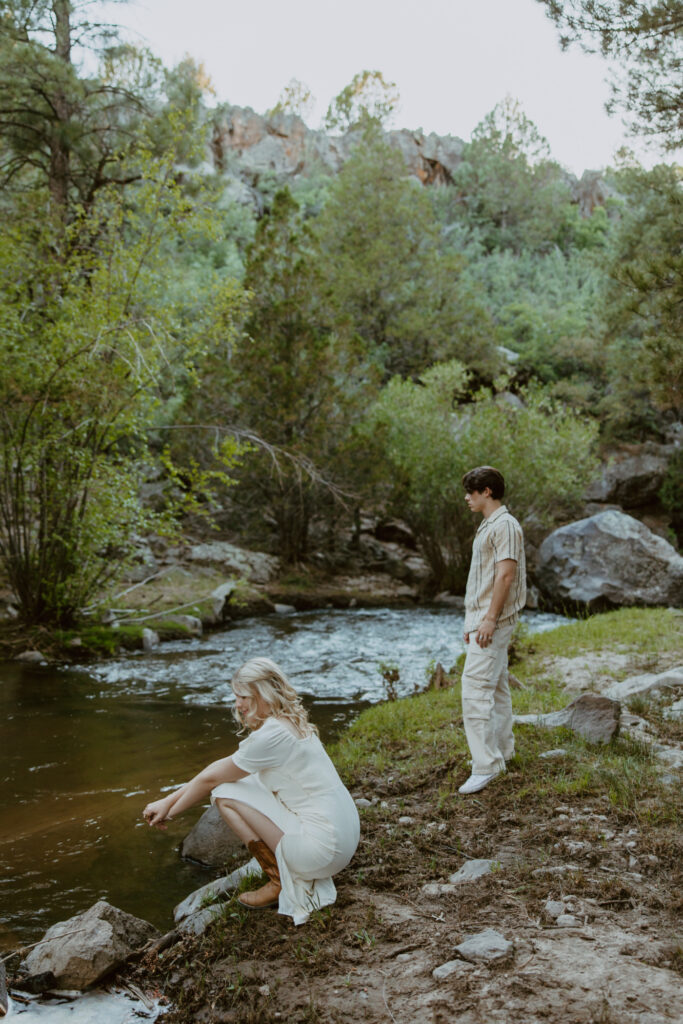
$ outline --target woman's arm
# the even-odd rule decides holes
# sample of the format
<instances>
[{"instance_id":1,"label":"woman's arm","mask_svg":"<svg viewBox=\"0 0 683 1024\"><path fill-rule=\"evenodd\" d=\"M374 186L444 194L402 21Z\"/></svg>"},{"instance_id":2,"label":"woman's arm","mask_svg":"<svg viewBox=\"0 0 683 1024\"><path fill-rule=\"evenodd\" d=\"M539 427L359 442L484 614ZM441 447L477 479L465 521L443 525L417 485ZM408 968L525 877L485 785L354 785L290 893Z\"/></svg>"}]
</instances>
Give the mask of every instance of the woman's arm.
<instances>
[{"instance_id":1,"label":"woman's arm","mask_svg":"<svg viewBox=\"0 0 683 1024\"><path fill-rule=\"evenodd\" d=\"M207 797L214 787L224 782L235 782L249 774L236 766L230 756L211 763L190 781L168 796L147 805L142 813L150 826L165 828L163 822L171 819Z\"/></svg>"}]
</instances>

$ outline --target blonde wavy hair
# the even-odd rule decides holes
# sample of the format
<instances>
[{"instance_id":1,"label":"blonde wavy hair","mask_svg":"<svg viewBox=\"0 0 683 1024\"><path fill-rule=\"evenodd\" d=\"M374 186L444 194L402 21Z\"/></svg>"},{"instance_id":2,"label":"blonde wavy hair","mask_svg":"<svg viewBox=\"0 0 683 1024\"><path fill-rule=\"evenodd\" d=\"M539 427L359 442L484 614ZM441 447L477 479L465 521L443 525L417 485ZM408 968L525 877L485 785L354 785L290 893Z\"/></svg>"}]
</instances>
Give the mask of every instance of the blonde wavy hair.
<instances>
[{"instance_id":1,"label":"blonde wavy hair","mask_svg":"<svg viewBox=\"0 0 683 1024\"><path fill-rule=\"evenodd\" d=\"M308 715L300 697L291 685L282 669L269 658L262 657L252 659L240 667L233 676L231 682L233 693L237 696L260 698L270 709L270 716L289 722L300 736L318 735L317 727L309 722ZM258 727L265 719L254 718L250 723L243 718L235 707L233 711L234 718L242 727L241 732L246 728Z\"/></svg>"}]
</instances>

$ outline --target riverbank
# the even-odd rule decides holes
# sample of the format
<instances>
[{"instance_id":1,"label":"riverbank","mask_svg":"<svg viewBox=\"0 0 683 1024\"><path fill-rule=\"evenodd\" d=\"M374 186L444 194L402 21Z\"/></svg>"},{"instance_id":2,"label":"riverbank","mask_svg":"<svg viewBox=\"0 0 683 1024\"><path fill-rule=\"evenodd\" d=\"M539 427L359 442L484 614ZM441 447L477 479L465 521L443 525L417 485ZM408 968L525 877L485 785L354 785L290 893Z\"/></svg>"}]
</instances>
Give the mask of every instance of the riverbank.
<instances>
[{"instance_id":1,"label":"riverbank","mask_svg":"<svg viewBox=\"0 0 683 1024\"><path fill-rule=\"evenodd\" d=\"M668 710L682 696L678 686L633 695L622 736L602 746L591 745L568 730L516 725L517 752L505 776L474 797L461 797L456 790L469 771L460 715L459 685L374 707L363 713L331 752L362 809L362 839L352 865L338 877L339 900L299 929L273 912L249 913L231 899L203 937L189 938L138 965L134 980L146 990L161 992L172 1001L167 1024L198 1022L393 1022L504 1021L508 1024L600 1022L654 1024L676 1019L683 955L680 936L681 795L677 768L661 758L651 739L672 750L682 741L683 725ZM523 685L513 693L516 714L561 708L582 688L598 689L644 673L660 673L680 661L682 615L676 611L630 609L598 616L517 643L513 671ZM502 958L488 962L463 959L453 948L468 936L493 928L511 944ZM493 870L468 882L448 881L464 864L489 860Z\"/></svg>"}]
</instances>

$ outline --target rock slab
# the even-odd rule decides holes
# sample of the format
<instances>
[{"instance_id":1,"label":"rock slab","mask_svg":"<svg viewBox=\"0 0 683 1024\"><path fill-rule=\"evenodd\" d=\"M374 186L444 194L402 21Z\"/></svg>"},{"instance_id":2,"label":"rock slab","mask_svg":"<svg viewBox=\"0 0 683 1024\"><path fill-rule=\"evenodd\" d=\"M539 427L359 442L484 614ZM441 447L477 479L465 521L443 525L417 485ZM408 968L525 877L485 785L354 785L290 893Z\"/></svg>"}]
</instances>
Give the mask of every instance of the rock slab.
<instances>
[{"instance_id":1,"label":"rock slab","mask_svg":"<svg viewBox=\"0 0 683 1024\"><path fill-rule=\"evenodd\" d=\"M511 952L513 944L497 931L489 928L468 937L454 949L464 960L471 962L489 962L504 958Z\"/></svg>"},{"instance_id":2,"label":"rock slab","mask_svg":"<svg viewBox=\"0 0 683 1024\"><path fill-rule=\"evenodd\" d=\"M123 912L102 899L81 914L54 925L47 931L42 942L29 953L22 966L31 975L52 971L60 988L83 990L95 984L123 963L132 952L160 934L150 923Z\"/></svg>"},{"instance_id":3,"label":"rock slab","mask_svg":"<svg viewBox=\"0 0 683 1024\"><path fill-rule=\"evenodd\" d=\"M205 811L199 820L182 842L180 850L181 856L198 862L206 866L222 867L232 859L233 855L243 849L243 844L231 831L220 815L214 804Z\"/></svg>"},{"instance_id":4,"label":"rock slab","mask_svg":"<svg viewBox=\"0 0 683 1024\"><path fill-rule=\"evenodd\" d=\"M484 859L474 859L467 862L457 871L449 877L449 883L454 884L459 884L477 879L493 871L498 866L498 862L494 860Z\"/></svg>"},{"instance_id":5,"label":"rock slab","mask_svg":"<svg viewBox=\"0 0 683 1024\"><path fill-rule=\"evenodd\" d=\"M178 923L218 900L225 894L237 888L242 878L249 874L257 874L262 871L257 859L253 858L246 863L228 875L208 883L192 893L174 908L174 920Z\"/></svg>"},{"instance_id":6,"label":"rock slab","mask_svg":"<svg viewBox=\"0 0 683 1024\"><path fill-rule=\"evenodd\" d=\"M608 743L618 732L621 713L621 705L619 701L604 696L591 693L584 693L564 709L554 712L538 715L530 714L513 716L513 721L517 724L530 724L545 728L567 727L592 743Z\"/></svg>"},{"instance_id":7,"label":"rock slab","mask_svg":"<svg viewBox=\"0 0 683 1024\"><path fill-rule=\"evenodd\" d=\"M605 692L606 696L620 700L626 700L631 697L655 690L666 690L683 687L683 664L660 673L647 673L630 677L609 687Z\"/></svg>"},{"instance_id":8,"label":"rock slab","mask_svg":"<svg viewBox=\"0 0 683 1024\"><path fill-rule=\"evenodd\" d=\"M7 1013L8 1007L8 996L6 976L6 969L3 961L0 959L0 1017L4 1017Z\"/></svg>"},{"instance_id":9,"label":"rock slab","mask_svg":"<svg viewBox=\"0 0 683 1024\"><path fill-rule=\"evenodd\" d=\"M578 604L591 608L637 605L658 606L680 606L683 601L683 559L667 541L656 535L636 519L618 510L608 510L557 529L544 540L539 550L537 570L537 581L546 598L554 605Z\"/></svg>"}]
</instances>

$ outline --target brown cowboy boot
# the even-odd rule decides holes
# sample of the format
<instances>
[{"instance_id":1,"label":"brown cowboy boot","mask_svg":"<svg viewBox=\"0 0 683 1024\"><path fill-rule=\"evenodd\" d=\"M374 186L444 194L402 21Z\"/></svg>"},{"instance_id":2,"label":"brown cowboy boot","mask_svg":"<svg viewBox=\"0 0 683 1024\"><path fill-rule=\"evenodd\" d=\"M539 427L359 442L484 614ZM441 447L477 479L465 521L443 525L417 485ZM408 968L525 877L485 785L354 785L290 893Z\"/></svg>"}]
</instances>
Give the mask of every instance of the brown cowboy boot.
<instances>
[{"instance_id":1,"label":"brown cowboy boot","mask_svg":"<svg viewBox=\"0 0 683 1024\"><path fill-rule=\"evenodd\" d=\"M277 902L281 889L281 884L279 872L275 855L263 841L255 840L247 844L249 852L256 858L263 871L267 876L269 881L259 889L241 894L238 899L241 904L251 909L264 908Z\"/></svg>"}]
</instances>

